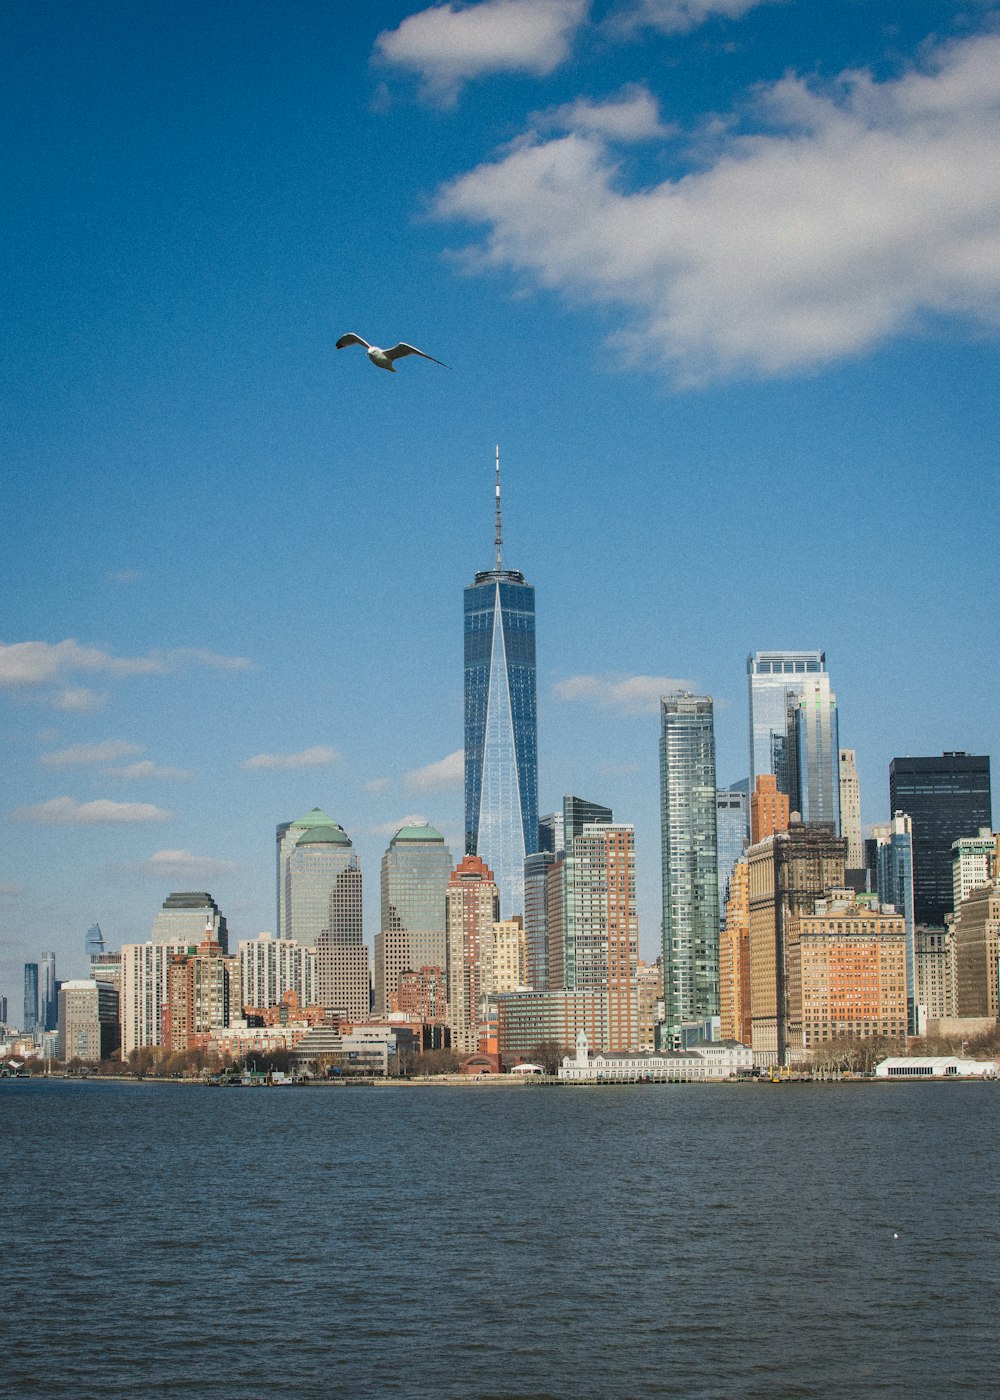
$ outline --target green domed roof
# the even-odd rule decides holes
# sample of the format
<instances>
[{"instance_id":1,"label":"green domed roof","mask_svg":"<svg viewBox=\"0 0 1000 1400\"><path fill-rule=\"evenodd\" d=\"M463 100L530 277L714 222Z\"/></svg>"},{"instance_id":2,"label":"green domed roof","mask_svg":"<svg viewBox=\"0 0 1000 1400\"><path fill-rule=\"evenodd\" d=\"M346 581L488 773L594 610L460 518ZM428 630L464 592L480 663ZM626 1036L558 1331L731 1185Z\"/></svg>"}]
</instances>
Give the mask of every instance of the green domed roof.
<instances>
[{"instance_id":1,"label":"green domed roof","mask_svg":"<svg viewBox=\"0 0 1000 1400\"><path fill-rule=\"evenodd\" d=\"M328 820L327 824L321 824L313 826L304 831L296 843L296 847L310 845L334 844L339 845L352 845L350 839L341 826Z\"/></svg>"},{"instance_id":2,"label":"green domed roof","mask_svg":"<svg viewBox=\"0 0 1000 1400\"><path fill-rule=\"evenodd\" d=\"M404 841L443 842L444 838L441 833L427 823L413 823L402 827L393 838L393 843Z\"/></svg>"},{"instance_id":3,"label":"green domed roof","mask_svg":"<svg viewBox=\"0 0 1000 1400\"><path fill-rule=\"evenodd\" d=\"M291 826L297 828L309 828L319 826L337 826L337 823L319 808L313 808L310 812L297 820L292 822Z\"/></svg>"}]
</instances>

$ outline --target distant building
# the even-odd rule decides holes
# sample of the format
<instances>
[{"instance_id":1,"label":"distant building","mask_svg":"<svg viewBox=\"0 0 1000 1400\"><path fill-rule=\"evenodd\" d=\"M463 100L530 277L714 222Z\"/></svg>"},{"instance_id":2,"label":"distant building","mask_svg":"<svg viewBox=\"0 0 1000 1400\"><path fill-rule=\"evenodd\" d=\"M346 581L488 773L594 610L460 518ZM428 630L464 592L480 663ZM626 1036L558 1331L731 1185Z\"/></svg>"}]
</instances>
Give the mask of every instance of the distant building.
<instances>
[{"instance_id":1,"label":"distant building","mask_svg":"<svg viewBox=\"0 0 1000 1400\"><path fill-rule=\"evenodd\" d=\"M499 896L493 873L478 856L466 855L450 875L446 899L446 916L448 935L448 973L449 1019L453 1046L457 1052L467 1054L478 1050L479 1025L484 1009L483 1004L492 990L493 925L499 920Z\"/></svg>"},{"instance_id":2,"label":"distant building","mask_svg":"<svg viewBox=\"0 0 1000 1400\"><path fill-rule=\"evenodd\" d=\"M395 1007L390 1006L389 1011L396 1010L412 1017L427 1025L442 1025L448 1022L447 977L445 967L422 967L400 973L395 998Z\"/></svg>"},{"instance_id":3,"label":"distant building","mask_svg":"<svg viewBox=\"0 0 1000 1400\"><path fill-rule=\"evenodd\" d=\"M684 1052L672 1051L590 1052L586 1031L579 1031L574 1054L564 1058L558 1073L560 1079L569 1082L701 1082L727 1079L751 1073L753 1061L752 1052L748 1047L731 1043L708 1043Z\"/></svg>"},{"instance_id":4,"label":"distant building","mask_svg":"<svg viewBox=\"0 0 1000 1400\"><path fill-rule=\"evenodd\" d=\"M299 839L308 829L315 827L335 827L339 825L321 809L315 808L297 820L279 823L276 828L276 885L277 897L276 930L278 939L291 939L290 888L288 878L289 861Z\"/></svg>"},{"instance_id":5,"label":"distant building","mask_svg":"<svg viewBox=\"0 0 1000 1400\"><path fill-rule=\"evenodd\" d=\"M535 990L547 990L552 983L550 976L550 963L558 945L556 979L562 981L562 864L564 852L545 849L526 857L524 880L524 922L526 957L526 983Z\"/></svg>"},{"instance_id":6,"label":"distant building","mask_svg":"<svg viewBox=\"0 0 1000 1400\"><path fill-rule=\"evenodd\" d=\"M841 748L839 752L839 780L841 833L847 841L847 868L853 870L863 870L865 865L861 823L860 789L855 750Z\"/></svg>"},{"instance_id":7,"label":"distant building","mask_svg":"<svg viewBox=\"0 0 1000 1400\"><path fill-rule=\"evenodd\" d=\"M663 990L662 961L659 957L654 963L648 964L639 959L637 966L638 1020L637 1049L651 1050L655 1048L656 1029L658 1018L658 1009L662 1007Z\"/></svg>"},{"instance_id":8,"label":"distant building","mask_svg":"<svg viewBox=\"0 0 1000 1400\"><path fill-rule=\"evenodd\" d=\"M932 1057L889 1057L875 1066L875 1075L879 1078L907 1079L920 1078L986 1078L993 1079L997 1077L997 1064L995 1060L975 1061L952 1056Z\"/></svg>"},{"instance_id":9,"label":"distant building","mask_svg":"<svg viewBox=\"0 0 1000 1400\"><path fill-rule=\"evenodd\" d=\"M608 1042L608 992L595 989L558 989L545 992L527 991L500 995L496 1000L498 1017L497 1032L499 1051L502 1055L528 1057L541 1045L556 1045L566 1052L575 1044L578 1031L585 1030L589 1043L605 1047Z\"/></svg>"},{"instance_id":10,"label":"distant building","mask_svg":"<svg viewBox=\"0 0 1000 1400\"><path fill-rule=\"evenodd\" d=\"M751 824L750 844L756 844L771 835L788 829L790 818L790 804L788 795L778 790L776 777L772 774L762 774L757 777L755 788L750 798Z\"/></svg>"},{"instance_id":11,"label":"distant building","mask_svg":"<svg viewBox=\"0 0 1000 1400\"><path fill-rule=\"evenodd\" d=\"M535 591L520 572L503 568L499 463L496 475L495 568L478 573L464 592L464 689L465 853L481 857L495 873L503 919L524 913L524 860L538 848L536 668L535 647Z\"/></svg>"},{"instance_id":12,"label":"distant building","mask_svg":"<svg viewBox=\"0 0 1000 1400\"><path fill-rule=\"evenodd\" d=\"M775 774L778 790L790 795L797 777L789 752L789 711L803 692L807 678L825 673L825 654L821 651L759 651L747 658L750 729L750 791L754 790L757 777L762 774Z\"/></svg>"},{"instance_id":13,"label":"distant building","mask_svg":"<svg viewBox=\"0 0 1000 1400\"><path fill-rule=\"evenodd\" d=\"M792 823L787 832L772 835L748 849L750 948L750 990L753 1052L759 1064L785 1064L787 1053L801 1044L801 1025L793 1021L793 1007L789 995L787 957L792 920L813 913L814 901L829 889L844 887L846 841L837 835L833 824Z\"/></svg>"},{"instance_id":14,"label":"distant building","mask_svg":"<svg viewBox=\"0 0 1000 1400\"><path fill-rule=\"evenodd\" d=\"M162 1044L173 1052L207 1047L208 1040L215 1032L229 1027L232 1007L239 994L239 959L225 954L217 940L207 935L195 951L171 955L167 972L167 996L162 1018Z\"/></svg>"},{"instance_id":15,"label":"distant building","mask_svg":"<svg viewBox=\"0 0 1000 1400\"><path fill-rule=\"evenodd\" d=\"M921 1016L917 994L916 951L916 925L914 907L914 872L912 822L908 815L897 811L889 823L873 825L871 839L875 849L876 887L879 898L883 903L894 906L905 922L908 1017L911 1034L916 1034Z\"/></svg>"},{"instance_id":16,"label":"distant building","mask_svg":"<svg viewBox=\"0 0 1000 1400\"><path fill-rule=\"evenodd\" d=\"M94 957L102 956L105 951L105 941L99 924L95 923L87 931L85 938L85 955L89 963Z\"/></svg>"},{"instance_id":17,"label":"distant building","mask_svg":"<svg viewBox=\"0 0 1000 1400\"><path fill-rule=\"evenodd\" d=\"M638 1037L638 1011L637 974L639 934L636 901L635 834L632 825L600 821L586 822L582 819L566 825L567 852L563 863L564 881L564 980L566 988L578 991L600 990L607 993L607 1040L594 1042L610 1050L635 1047Z\"/></svg>"},{"instance_id":18,"label":"distant building","mask_svg":"<svg viewBox=\"0 0 1000 1400\"><path fill-rule=\"evenodd\" d=\"M370 1009L370 979L368 950L364 943L362 927L362 877L358 856L347 833L338 823L308 827L301 832L286 862L286 910L289 936L299 943L317 949L317 1003L352 1020L368 1016Z\"/></svg>"},{"instance_id":19,"label":"distant building","mask_svg":"<svg viewBox=\"0 0 1000 1400\"><path fill-rule=\"evenodd\" d=\"M425 823L410 823L395 833L383 857L381 868L381 926L375 938L374 1012L379 1016L389 1011L397 995L401 974L415 969L447 966L446 892L453 864L452 857L439 831Z\"/></svg>"},{"instance_id":20,"label":"distant building","mask_svg":"<svg viewBox=\"0 0 1000 1400\"><path fill-rule=\"evenodd\" d=\"M962 836L972 836L985 827L992 827L990 764L989 756L971 755L961 751L948 751L938 757L896 757L889 766L890 811L907 813L912 820L915 923L942 927L945 914L953 911L952 844Z\"/></svg>"},{"instance_id":21,"label":"distant building","mask_svg":"<svg viewBox=\"0 0 1000 1400\"><path fill-rule=\"evenodd\" d=\"M923 1007L926 1021L937 1021L955 1017L955 981L954 934L951 929L934 929L919 925L915 932L915 951L917 1003Z\"/></svg>"},{"instance_id":22,"label":"distant building","mask_svg":"<svg viewBox=\"0 0 1000 1400\"><path fill-rule=\"evenodd\" d=\"M39 963L24 963L24 992L22 1033L26 1036L32 1036L39 1027Z\"/></svg>"},{"instance_id":23,"label":"distant building","mask_svg":"<svg viewBox=\"0 0 1000 1400\"><path fill-rule=\"evenodd\" d=\"M41 954L39 965L39 1021L42 1029L46 1031L55 1031L58 1025L58 987L56 977L56 961L54 951Z\"/></svg>"},{"instance_id":24,"label":"distant building","mask_svg":"<svg viewBox=\"0 0 1000 1400\"><path fill-rule=\"evenodd\" d=\"M747 844L750 828L750 805L749 796L745 791L730 788L716 790L717 870L720 927L724 918L728 884L733 868L742 855Z\"/></svg>"},{"instance_id":25,"label":"distant building","mask_svg":"<svg viewBox=\"0 0 1000 1400\"><path fill-rule=\"evenodd\" d=\"M660 781L662 885L662 940L665 1011L668 1034L682 1022L719 1014L718 940L720 917L719 911L715 750L712 697L679 693L661 698Z\"/></svg>"},{"instance_id":26,"label":"distant building","mask_svg":"<svg viewBox=\"0 0 1000 1400\"><path fill-rule=\"evenodd\" d=\"M197 945L205 938L206 925L211 925L213 935L224 953L228 953L228 926L215 901L209 893L203 891L170 893L154 919L151 936L153 944Z\"/></svg>"},{"instance_id":27,"label":"distant building","mask_svg":"<svg viewBox=\"0 0 1000 1400\"><path fill-rule=\"evenodd\" d=\"M513 919L496 922L493 926L492 985L490 990L493 994L515 991L526 987L526 948L523 921L520 916Z\"/></svg>"},{"instance_id":28,"label":"distant building","mask_svg":"<svg viewBox=\"0 0 1000 1400\"><path fill-rule=\"evenodd\" d=\"M1000 988L1000 886L991 884L973 890L961 905L954 926L955 1015L960 1018L983 1017L995 1021L1000 1017L1000 1000L997 993Z\"/></svg>"},{"instance_id":29,"label":"distant building","mask_svg":"<svg viewBox=\"0 0 1000 1400\"><path fill-rule=\"evenodd\" d=\"M806 675L802 690L790 708L790 722L794 722L794 743L796 762L796 780L790 795L792 809L800 812L804 823L831 823L840 832L840 806L839 729L836 697L831 688L829 675L825 672Z\"/></svg>"},{"instance_id":30,"label":"distant building","mask_svg":"<svg viewBox=\"0 0 1000 1400\"><path fill-rule=\"evenodd\" d=\"M729 883L729 897L726 904L724 924L720 934L720 1032L722 1040L731 1040L747 1045L751 1044L749 872L747 860L742 858L734 867Z\"/></svg>"},{"instance_id":31,"label":"distant building","mask_svg":"<svg viewBox=\"0 0 1000 1400\"><path fill-rule=\"evenodd\" d=\"M255 939L241 940L238 945L239 981L236 991L240 1007L268 1008L280 1005L288 992L294 992L299 1006L318 1005L317 980L317 956L315 948L307 948L292 939L276 939L270 932L262 932Z\"/></svg>"},{"instance_id":32,"label":"distant building","mask_svg":"<svg viewBox=\"0 0 1000 1400\"><path fill-rule=\"evenodd\" d=\"M789 1015L788 1058L794 1061L800 1054L808 1061L822 1052L822 1046L839 1037L903 1039L907 1032L906 937L903 915L857 897L852 890L836 889L815 902L814 911L788 921L786 963Z\"/></svg>"},{"instance_id":33,"label":"distant building","mask_svg":"<svg viewBox=\"0 0 1000 1400\"><path fill-rule=\"evenodd\" d=\"M97 1061L110 1058L120 1046L120 1027L118 1021L118 998L113 986L88 979L64 981L58 995L58 1027L57 1058L62 1061L77 1058L88 1061Z\"/></svg>"},{"instance_id":34,"label":"distant building","mask_svg":"<svg viewBox=\"0 0 1000 1400\"><path fill-rule=\"evenodd\" d=\"M974 890L991 882L998 873L998 851L1000 847L1000 839L988 826L979 830L978 835L961 837L952 844L952 876L953 894L952 911L957 913L961 904Z\"/></svg>"},{"instance_id":35,"label":"distant building","mask_svg":"<svg viewBox=\"0 0 1000 1400\"><path fill-rule=\"evenodd\" d=\"M144 944L124 944L121 949L121 965L120 1008L122 1057L127 1058L133 1051L144 1047L161 1045L163 1011L168 1001L168 968L173 955L185 953L197 944L178 943L174 944L149 942Z\"/></svg>"}]
</instances>

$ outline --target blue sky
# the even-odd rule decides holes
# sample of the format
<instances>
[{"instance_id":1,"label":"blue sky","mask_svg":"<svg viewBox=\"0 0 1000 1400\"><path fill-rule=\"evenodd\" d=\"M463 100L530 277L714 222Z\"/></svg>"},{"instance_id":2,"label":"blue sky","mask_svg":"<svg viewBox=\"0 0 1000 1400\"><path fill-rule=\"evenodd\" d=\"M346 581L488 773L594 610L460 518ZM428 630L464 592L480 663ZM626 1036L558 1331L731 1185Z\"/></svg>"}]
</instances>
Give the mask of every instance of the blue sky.
<instances>
[{"instance_id":1,"label":"blue sky","mask_svg":"<svg viewBox=\"0 0 1000 1400\"><path fill-rule=\"evenodd\" d=\"M433 820L460 855L461 588L491 560L493 443L502 444L507 562L537 585L541 811L574 790L637 824L641 951L654 955L660 930L656 695L680 679L716 698L719 783L747 773L745 654L756 648L823 646L839 700L842 743L858 750L865 822L887 817L887 766L893 754L997 750L995 516L1000 299L1000 22L989 5L847 0L483 0L480 4L38 3L0 13L6 67L0 147L6 233L0 256L5 323L0 428L5 494L0 692L4 747L0 984L19 1017L22 962L51 947L64 977L81 971L84 930L99 920L111 945L142 939L170 889L209 888L240 937L274 926L273 827L320 804L349 830L362 855L368 932L378 923L378 860L394 827L413 814ZM333 342L348 329L382 345L406 338L453 367L406 359L392 378Z\"/></svg>"}]
</instances>

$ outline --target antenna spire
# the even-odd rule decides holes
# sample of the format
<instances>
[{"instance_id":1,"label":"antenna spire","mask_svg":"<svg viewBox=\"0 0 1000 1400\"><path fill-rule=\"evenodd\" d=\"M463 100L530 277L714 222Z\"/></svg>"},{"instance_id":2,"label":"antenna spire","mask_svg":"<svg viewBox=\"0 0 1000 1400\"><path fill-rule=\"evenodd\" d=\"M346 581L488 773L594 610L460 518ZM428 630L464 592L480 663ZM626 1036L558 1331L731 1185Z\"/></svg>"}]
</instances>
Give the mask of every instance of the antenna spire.
<instances>
[{"instance_id":1,"label":"antenna spire","mask_svg":"<svg viewBox=\"0 0 1000 1400\"><path fill-rule=\"evenodd\" d=\"M499 445L496 444L496 485L495 489L496 529L495 539L496 555L496 572L502 572L502 529L500 473Z\"/></svg>"}]
</instances>

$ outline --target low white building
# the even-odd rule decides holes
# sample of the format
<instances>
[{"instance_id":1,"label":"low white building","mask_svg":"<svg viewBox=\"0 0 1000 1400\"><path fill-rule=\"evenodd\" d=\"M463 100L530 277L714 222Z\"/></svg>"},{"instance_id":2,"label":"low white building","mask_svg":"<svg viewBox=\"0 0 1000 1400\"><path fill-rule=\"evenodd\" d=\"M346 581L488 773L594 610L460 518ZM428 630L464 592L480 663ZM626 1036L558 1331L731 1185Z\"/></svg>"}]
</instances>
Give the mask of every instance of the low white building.
<instances>
[{"instance_id":1,"label":"low white building","mask_svg":"<svg viewBox=\"0 0 1000 1400\"><path fill-rule=\"evenodd\" d=\"M733 1041L709 1042L683 1052L647 1051L590 1053L586 1033L583 1029L577 1034L575 1056L564 1058L558 1072L560 1079L569 1082L692 1082L723 1081L752 1071L753 1055L751 1048Z\"/></svg>"},{"instance_id":2,"label":"low white building","mask_svg":"<svg viewBox=\"0 0 1000 1400\"><path fill-rule=\"evenodd\" d=\"M936 1057L890 1057L880 1062L875 1069L875 1077L894 1079L971 1077L993 1079L997 1078L998 1068L996 1061L981 1061L967 1060L952 1056Z\"/></svg>"}]
</instances>

